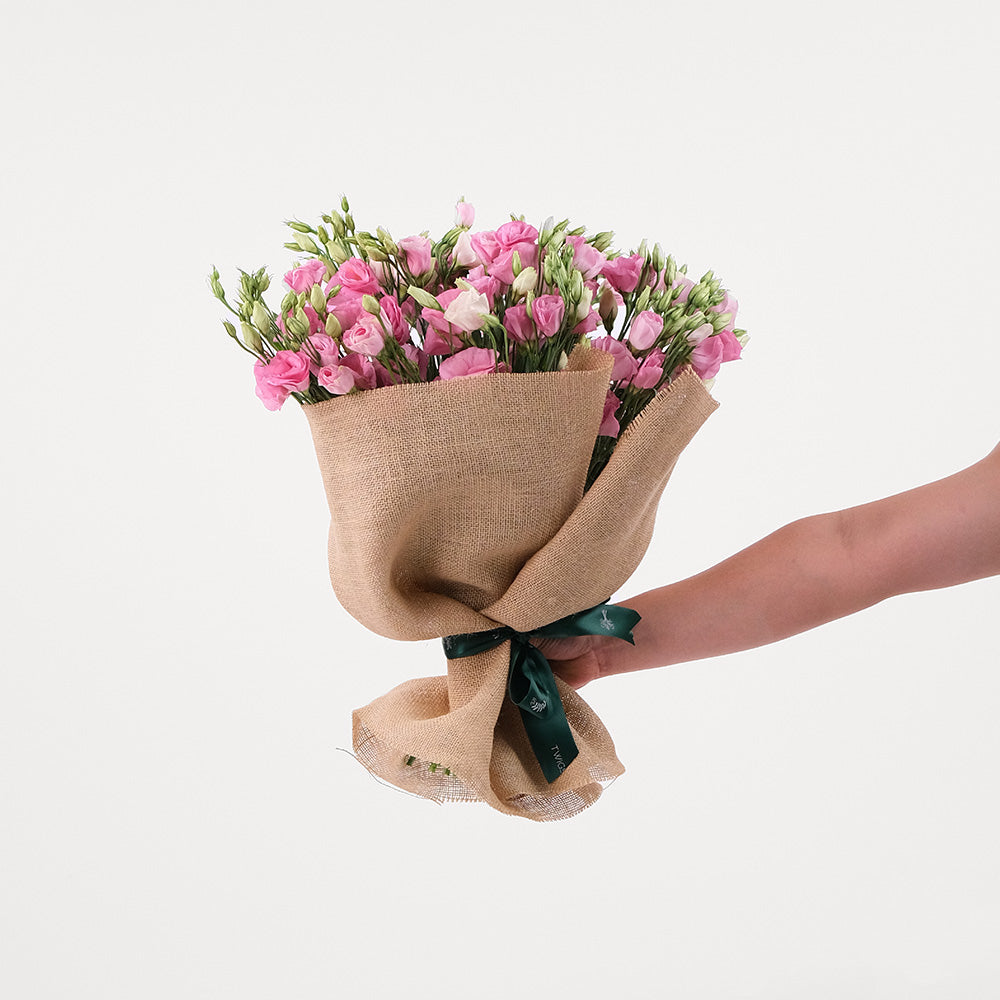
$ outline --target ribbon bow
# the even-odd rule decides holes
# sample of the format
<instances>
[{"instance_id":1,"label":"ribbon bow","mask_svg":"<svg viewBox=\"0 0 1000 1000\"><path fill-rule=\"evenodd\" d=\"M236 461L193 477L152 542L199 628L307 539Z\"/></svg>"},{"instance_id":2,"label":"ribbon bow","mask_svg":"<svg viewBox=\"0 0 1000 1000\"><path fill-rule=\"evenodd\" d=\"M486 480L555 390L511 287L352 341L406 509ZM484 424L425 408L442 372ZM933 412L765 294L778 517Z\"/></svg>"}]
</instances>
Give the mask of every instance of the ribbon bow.
<instances>
[{"instance_id":1,"label":"ribbon bow","mask_svg":"<svg viewBox=\"0 0 1000 1000\"><path fill-rule=\"evenodd\" d=\"M526 632L519 632L507 626L481 632L443 637L445 655L450 659L457 659L491 650L510 640L511 646L507 689L509 698L518 706L529 741L544 776L549 783L554 782L579 753L569 725L550 664L538 648L531 643L533 638L566 638L589 635L612 635L634 644L632 630L641 618L635 611L605 601L595 607L567 616L552 623Z\"/></svg>"}]
</instances>

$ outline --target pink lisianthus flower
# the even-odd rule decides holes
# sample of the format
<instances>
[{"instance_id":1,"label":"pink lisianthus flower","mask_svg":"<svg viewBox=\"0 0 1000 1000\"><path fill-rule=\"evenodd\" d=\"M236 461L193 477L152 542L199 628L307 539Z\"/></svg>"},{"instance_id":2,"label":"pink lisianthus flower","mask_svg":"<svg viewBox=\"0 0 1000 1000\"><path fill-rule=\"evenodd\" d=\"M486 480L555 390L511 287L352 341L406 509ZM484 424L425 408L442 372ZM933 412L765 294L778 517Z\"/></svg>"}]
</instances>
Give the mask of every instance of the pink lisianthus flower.
<instances>
[{"instance_id":1,"label":"pink lisianthus flower","mask_svg":"<svg viewBox=\"0 0 1000 1000\"><path fill-rule=\"evenodd\" d=\"M738 301L726 291L722 302L716 306L710 307L710 311L720 314L726 313L730 314L730 319L726 326L726 330L731 330L735 327L736 316L738 308Z\"/></svg>"},{"instance_id":2,"label":"pink lisianthus flower","mask_svg":"<svg viewBox=\"0 0 1000 1000\"><path fill-rule=\"evenodd\" d=\"M431 241L426 237L415 235L396 240L398 246L405 252L407 267L412 275L418 276L430 270L432 265L431 251L432 247Z\"/></svg>"},{"instance_id":3,"label":"pink lisianthus flower","mask_svg":"<svg viewBox=\"0 0 1000 1000\"><path fill-rule=\"evenodd\" d=\"M327 313L335 316L339 322L342 329L346 330L355 324L362 311L362 293L356 292L345 287L333 298L328 300L327 307Z\"/></svg>"},{"instance_id":4,"label":"pink lisianthus flower","mask_svg":"<svg viewBox=\"0 0 1000 1000\"><path fill-rule=\"evenodd\" d=\"M384 349L384 331L378 319L366 312L361 311L356 324L344 332L342 339L344 347L352 352L369 356L376 356Z\"/></svg>"},{"instance_id":5,"label":"pink lisianthus flower","mask_svg":"<svg viewBox=\"0 0 1000 1000\"><path fill-rule=\"evenodd\" d=\"M485 265L490 265L501 248L494 231L482 231L477 233L470 233L470 243L480 262Z\"/></svg>"},{"instance_id":6,"label":"pink lisianthus flower","mask_svg":"<svg viewBox=\"0 0 1000 1000\"><path fill-rule=\"evenodd\" d=\"M257 395L268 409L274 411L279 409L292 391L305 392L309 389L310 374L309 359L303 352L284 350L278 352L266 364L259 360L254 365Z\"/></svg>"},{"instance_id":7,"label":"pink lisianthus flower","mask_svg":"<svg viewBox=\"0 0 1000 1000\"><path fill-rule=\"evenodd\" d=\"M704 380L714 378L718 373L722 363L725 346L725 342L719 335L707 337L697 344L691 356L691 363L699 377Z\"/></svg>"},{"instance_id":8,"label":"pink lisianthus flower","mask_svg":"<svg viewBox=\"0 0 1000 1000\"><path fill-rule=\"evenodd\" d=\"M368 264L359 258L354 257L346 260L338 269L330 281L329 286L338 285L359 295L368 294L374 295L380 290L377 277Z\"/></svg>"},{"instance_id":9,"label":"pink lisianthus flower","mask_svg":"<svg viewBox=\"0 0 1000 1000\"><path fill-rule=\"evenodd\" d=\"M615 416L615 414L620 405L620 400L614 392L609 389L606 399L601 423L598 432L598 436L602 436L617 437L620 431L620 425Z\"/></svg>"},{"instance_id":10,"label":"pink lisianthus flower","mask_svg":"<svg viewBox=\"0 0 1000 1000\"><path fill-rule=\"evenodd\" d=\"M527 307L524 302L507 307L504 316L504 325L509 335L517 342L525 342L535 338L536 332L532 322L527 312Z\"/></svg>"},{"instance_id":11,"label":"pink lisianthus flower","mask_svg":"<svg viewBox=\"0 0 1000 1000\"><path fill-rule=\"evenodd\" d=\"M457 239L453 256L453 262L459 266L467 268L476 266L482 263L479 256L474 249L470 235L468 232L463 231Z\"/></svg>"},{"instance_id":12,"label":"pink lisianthus flower","mask_svg":"<svg viewBox=\"0 0 1000 1000\"><path fill-rule=\"evenodd\" d=\"M589 244L583 236L566 236L566 242L574 248L574 266L581 271L584 280L594 279L600 273L607 260L606 255Z\"/></svg>"},{"instance_id":13,"label":"pink lisianthus flower","mask_svg":"<svg viewBox=\"0 0 1000 1000\"><path fill-rule=\"evenodd\" d=\"M326 278L326 266L321 260L313 260L295 267L284 275L284 281L295 293L308 292L312 285Z\"/></svg>"},{"instance_id":14,"label":"pink lisianthus flower","mask_svg":"<svg viewBox=\"0 0 1000 1000\"><path fill-rule=\"evenodd\" d=\"M550 294L538 296L531 304L531 313L538 331L542 335L551 337L557 333L562 323L565 313L565 303L561 295Z\"/></svg>"},{"instance_id":15,"label":"pink lisianthus flower","mask_svg":"<svg viewBox=\"0 0 1000 1000\"><path fill-rule=\"evenodd\" d=\"M635 350L643 351L652 347L661 333L664 325L663 318L651 310L645 310L637 315L632 321L628 335L629 342Z\"/></svg>"},{"instance_id":16,"label":"pink lisianthus flower","mask_svg":"<svg viewBox=\"0 0 1000 1000\"><path fill-rule=\"evenodd\" d=\"M722 341L723 345L722 362L725 363L731 361L741 359L742 345L731 329L727 328L719 332L716 337Z\"/></svg>"},{"instance_id":17,"label":"pink lisianthus flower","mask_svg":"<svg viewBox=\"0 0 1000 1000\"><path fill-rule=\"evenodd\" d=\"M483 374L498 370L498 356L495 350L484 348L471 347L460 351L442 361L440 367L440 379L445 380Z\"/></svg>"},{"instance_id":18,"label":"pink lisianthus flower","mask_svg":"<svg viewBox=\"0 0 1000 1000\"><path fill-rule=\"evenodd\" d=\"M594 310L590 310L584 318L574 327L572 332L577 335L582 335L594 332L597 328L599 320L598 314Z\"/></svg>"},{"instance_id":19,"label":"pink lisianthus flower","mask_svg":"<svg viewBox=\"0 0 1000 1000\"><path fill-rule=\"evenodd\" d=\"M627 257L620 257L609 260L602 266L601 272L613 288L622 293L630 293L637 287L645 261L643 256L639 254L634 254Z\"/></svg>"},{"instance_id":20,"label":"pink lisianthus flower","mask_svg":"<svg viewBox=\"0 0 1000 1000\"><path fill-rule=\"evenodd\" d=\"M535 244L539 235L538 230L529 224L516 220L501 225L495 232L495 238L501 249L510 250L522 244Z\"/></svg>"},{"instance_id":21,"label":"pink lisianthus flower","mask_svg":"<svg viewBox=\"0 0 1000 1000\"><path fill-rule=\"evenodd\" d=\"M502 286L501 282L497 278L483 274L484 275L474 277L470 275L467 279L470 285L485 296L490 306L491 311L498 294L500 293Z\"/></svg>"},{"instance_id":22,"label":"pink lisianthus flower","mask_svg":"<svg viewBox=\"0 0 1000 1000\"><path fill-rule=\"evenodd\" d=\"M310 362L314 371L321 367L337 364L339 357L339 347L332 337L323 332L310 335L308 341L319 357L319 362Z\"/></svg>"},{"instance_id":23,"label":"pink lisianthus flower","mask_svg":"<svg viewBox=\"0 0 1000 1000\"><path fill-rule=\"evenodd\" d=\"M528 243L520 243L509 249L501 249L489 265L490 274L505 284L510 286L514 281L514 252L518 254L522 270L528 267L536 267L538 262L538 248L536 244Z\"/></svg>"},{"instance_id":24,"label":"pink lisianthus flower","mask_svg":"<svg viewBox=\"0 0 1000 1000\"><path fill-rule=\"evenodd\" d=\"M455 222L456 226L463 227L467 229L473 225L475 214L474 207L462 199L455 205Z\"/></svg>"},{"instance_id":25,"label":"pink lisianthus flower","mask_svg":"<svg viewBox=\"0 0 1000 1000\"><path fill-rule=\"evenodd\" d=\"M454 334L459 331L450 325L444 317L444 311L460 293L460 289L454 288L440 293L436 296L437 300L442 306L442 311L431 307L422 307L421 316L433 329L446 334Z\"/></svg>"},{"instance_id":26,"label":"pink lisianthus flower","mask_svg":"<svg viewBox=\"0 0 1000 1000\"><path fill-rule=\"evenodd\" d=\"M384 296L379 299L379 303L383 320L390 329L393 336L399 343L404 344L408 342L410 337L409 325L403 315L402 309L394 296Z\"/></svg>"},{"instance_id":27,"label":"pink lisianthus flower","mask_svg":"<svg viewBox=\"0 0 1000 1000\"><path fill-rule=\"evenodd\" d=\"M373 363L364 355L353 353L341 359L340 366L351 370L355 377L355 387L359 389L371 389L376 387L376 375Z\"/></svg>"},{"instance_id":28,"label":"pink lisianthus flower","mask_svg":"<svg viewBox=\"0 0 1000 1000\"><path fill-rule=\"evenodd\" d=\"M627 382L632 379L639 367L636 359L629 350L627 346L616 338L607 335L592 340L592 346L598 349L603 350L611 354L614 360L614 365L610 377L611 381L617 382L622 381Z\"/></svg>"},{"instance_id":29,"label":"pink lisianthus flower","mask_svg":"<svg viewBox=\"0 0 1000 1000\"><path fill-rule=\"evenodd\" d=\"M348 393L355 387L356 379L354 371L345 364L329 364L320 368L317 374L317 381L321 387L336 395L342 395Z\"/></svg>"},{"instance_id":30,"label":"pink lisianthus flower","mask_svg":"<svg viewBox=\"0 0 1000 1000\"><path fill-rule=\"evenodd\" d=\"M631 382L633 386L642 389L652 389L658 385L663 375L663 354L655 351L643 360Z\"/></svg>"}]
</instances>

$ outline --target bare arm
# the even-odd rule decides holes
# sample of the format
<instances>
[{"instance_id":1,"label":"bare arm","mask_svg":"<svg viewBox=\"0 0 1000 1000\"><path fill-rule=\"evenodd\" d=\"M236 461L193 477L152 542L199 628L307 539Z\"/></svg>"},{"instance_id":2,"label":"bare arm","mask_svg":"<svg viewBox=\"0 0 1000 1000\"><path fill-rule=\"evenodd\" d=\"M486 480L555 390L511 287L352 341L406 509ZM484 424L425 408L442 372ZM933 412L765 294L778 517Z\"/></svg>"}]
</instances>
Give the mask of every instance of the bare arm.
<instances>
[{"instance_id":1,"label":"bare arm","mask_svg":"<svg viewBox=\"0 0 1000 1000\"><path fill-rule=\"evenodd\" d=\"M1000 445L984 459L958 474L904 493L842 511L810 517L791 523L698 576L636 596L624 602L643 616L635 631L636 647L614 640L579 641L578 647L551 647L547 652L553 660L565 656L566 662L553 664L569 683L579 686L595 677L710 657L767 644L861 610L894 595L949 586L1000 573Z\"/></svg>"}]
</instances>

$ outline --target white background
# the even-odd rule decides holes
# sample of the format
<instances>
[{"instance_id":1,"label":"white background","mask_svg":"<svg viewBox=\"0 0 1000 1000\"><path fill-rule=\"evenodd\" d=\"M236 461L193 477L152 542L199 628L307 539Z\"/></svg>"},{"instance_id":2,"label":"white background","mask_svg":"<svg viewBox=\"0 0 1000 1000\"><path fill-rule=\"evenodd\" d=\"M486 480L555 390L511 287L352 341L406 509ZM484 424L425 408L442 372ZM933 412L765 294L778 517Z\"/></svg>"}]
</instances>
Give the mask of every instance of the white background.
<instances>
[{"instance_id":1,"label":"white background","mask_svg":"<svg viewBox=\"0 0 1000 1000\"><path fill-rule=\"evenodd\" d=\"M695 573L796 517L872 500L949 474L981 458L998 441L998 9L994 3L423 3L109 3L20 5L3 16L3 295L4 299L2 688L0 704L0 992L10 998L491 998L517 995L718 998L994 998L1000 990L998 579L898 599L770 648L597 683L583 692L611 730L628 771L590 811L548 826L506 818L482 806L438 806L377 785L348 754L350 710L407 678L443 671L437 643L399 644L369 634L335 604L325 565L326 508L305 421L292 404L272 415L254 398L248 361L225 336L205 277L215 263L232 289L238 267L286 271L284 218L316 219L348 193L360 227L441 234L463 193L488 229L514 211L537 223L550 214L616 233L620 248L658 239L697 275L712 266L738 297L751 344L714 386L722 405L679 462L646 560L620 597Z\"/></svg>"}]
</instances>

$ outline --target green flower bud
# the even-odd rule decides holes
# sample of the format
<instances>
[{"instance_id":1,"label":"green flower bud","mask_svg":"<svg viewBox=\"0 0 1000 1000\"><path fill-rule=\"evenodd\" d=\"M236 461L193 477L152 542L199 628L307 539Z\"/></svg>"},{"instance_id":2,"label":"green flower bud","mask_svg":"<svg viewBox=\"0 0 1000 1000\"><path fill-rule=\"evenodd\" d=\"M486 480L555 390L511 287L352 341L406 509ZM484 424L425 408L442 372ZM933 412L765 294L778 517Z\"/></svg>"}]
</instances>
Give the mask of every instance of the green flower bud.
<instances>
[{"instance_id":1,"label":"green flower bud","mask_svg":"<svg viewBox=\"0 0 1000 1000\"><path fill-rule=\"evenodd\" d=\"M652 268L658 273L664 268L665 260L663 251L660 244L656 243L653 250L652 257Z\"/></svg>"},{"instance_id":2,"label":"green flower bud","mask_svg":"<svg viewBox=\"0 0 1000 1000\"><path fill-rule=\"evenodd\" d=\"M271 326L271 319L268 311L260 301L254 302L251 314L253 324L260 330L269 331Z\"/></svg>"},{"instance_id":3,"label":"green flower bud","mask_svg":"<svg viewBox=\"0 0 1000 1000\"><path fill-rule=\"evenodd\" d=\"M520 255L518 251L514 249L512 256L512 272L515 278L519 275L522 269L522 265Z\"/></svg>"},{"instance_id":4,"label":"green flower bud","mask_svg":"<svg viewBox=\"0 0 1000 1000\"><path fill-rule=\"evenodd\" d=\"M609 333L616 317L618 308L613 289L609 285L605 285L602 290L600 295L598 304L599 314L604 324Z\"/></svg>"},{"instance_id":5,"label":"green flower bud","mask_svg":"<svg viewBox=\"0 0 1000 1000\"><path fill-rule=\"evenodd\" d=\"M251 350L258 354L263 353L263 346L260 334L254 327L246 323L241 323L241 330L243 334L244 342Z\"/></svg>"},{"instance_id":6,"label":"green flower bud","mask_svg":"<svg viewBox=\"0 0 1000 1000\"><path fill-rule=\"evenodd\" d=\"M664 284L666 288L670 288L675 281L677 272L676 263L672 255L668 255L666 261L664 272Z\"/></svg>"},{"instance_id":7,"label":"green flower bud","mask_svg":"<svg viewBox=\"0 0 1000 1000\"><path fill-rule=\"evenodd\" d=\"M226 331L228 335L234 339L238 339L237 336L236 330L233 324L227 320L223 320L223 324Z\"/></svg>"},{"instance_id":8,"label":"green flower bud","mask_svg":"<svg viewBox=\"0 0 1000 1000\"><path fill-rule=\"evenodd\" d=\"M300 234L309 234L313 232L312 226L296 221L286 221L287 226Z\"/></svg>"},{"instance_id":9,"label":"green flower bud","mask_svg":"<svg viewBox=\"0 0 1000 1000\"><path fill-rule=\"evenodd\" d=\"M512 293L515 299L519 299L524 297L535 288L538 276L535 267L527 267L520 271L512 285Z\"/></svg>"},{"instance_id":10,"label":"green flower bud","mask_svg":"<svg viewBox=\"0 0 1000 1000\"><path fill-rule=\"evenodd\" d=\"M570 287L570 292L572 299L578 301L583 297L584 287L582 275L579 270L574 269L572 273Z\"/></svg>"},{"instance_id":11,"label":"green flower bud","mask_svg":"<svg viewBox=\"0 0 1000 1000\"><path fill-rule=\"evenodd\" d=\"M355 224L352 215L348 212L344 216L345 225L349 231L353 233L355 230Z\"/></svg>"},{"instance_id":12,"label":"green flower bud","mask_svg":"<svg viewBox=\"0 0 1000 1000\"><path fill-rule=\"evenodd\" d=\"M636 301L634 309L636 313L644 311L648 305L651 293L650 286L647 284L643 289Z\"/></svg>"},{"instance_id":13,"label":"green flower bud","mask_svg":"<svg viewBox=\"0 0 1000 1000\"><path fill-rule=\"evenodd\" d=\"M308 335L310 327L307 317L301 310L297 310L295 314L286 320L286 328L289 333L299 341Z\"/></svg>"},{"instance_id":14,"label":"green flower bud","mask_svg":"<svg viewBox=\"0 0 1000 1000\"><path fill-rule=\"evenodd\" d=\"M320 225L318 228L318 235L320 242L325 245L330 242L330 236L327 230L324 226Z\"/></svg>"},{"instance_id":15,"label":"green flower bud","mask_svg":"<svg viewBox=\"0 0 1000 1000\"><path fill-rule=\"evenodd\" d=\"M350 211L350 209L347 197L342 195L341 205L342 211L346 213Z\"/></svg>"},{"instance_id":16,"label":"green flower bud","mask_svg":"<svg viewBox=\"0 0 1000 1000\"><path fill-rule=\"evenodd\" d=\"M331 243L328 249L328 252L331 258L338 266L343 264L352 255L342 243Z\"/></svg>"},{"instance_id":17,"label":"green flower bud","mask_svg":"<svg viewBox=\"0 0 1000 1000\"><path fill-rule=\"evenodd\" d=\"M399 249L389 232L382 227L377 227L377 234L385 250L394 255L399 254Z\"/></svg>"},{"instance_id":18,"label":"green flower bud","mask_svg":"<svg viewBox=\"0 0 1000 1000\"><path fill-rule=\"evenodd\" d=\"M316 283L310 288L309 295L309 299L310 303L317 313L321 313L325 311L327 303L327 299L320 284Z\"/></svg>"},{"instance_id":19,"label":"green flower bud","mask_svg":"<svg viewBox=\"0 0 1000 1000\"><path fill-rule=\"evenodd\" d=\"M319 248L313 239L309 235L302 233L297 233L296 237L296 241L301 251L319 254Z\"/></svg>"},{"instance_id":20,"label":"green flower bud","mask_svg":"<svg viewBox=\"0 0 1000 1000\"><path fill-rule=\"evenodd\" d=\"M362 301L363 309L370 314L376 317L381 316L381 309L378 300L373 296L369 294L364 294L362 297Z\"/></svg>"},{"instance_id":21,"label":"green flower bud","mask_svg":"<svg viewBox=\"0 0 1000 1000\"><path fill-rule=\"evenodd\" d=\"M325 330L328 335L333 338L336 338L340 336L342 332L342 327L338 319L333 313L329 313L326 319L325 326Z\"/></svg>"},{"instance_id":22,"label":"green flower bud","mask_svg":"<svg viewBox=\"0 0 1000 1000\"><path fill-rule=\"evenodd\" d=\"M416 302L422 306L438 310L443 312L444 308L435 297L425 290L411 284L406 291Z\"/></svg>"},{"instance_id":23,"label":"green flower bud","mask_svg":"<svg viewBox=\"0 0 1000 1000\"><path fill-rule=\"evenodd\" d=\"M606 231L602 231L595 236L590 242L600 252L605 252L611 244L614 237L613 232Z\"/></svg>"},{"instance_id":24,"label":"green flower bud","mask_svg":"<svg viewBox=\"0 0 1000 1000\"><path fill-rule=\"evenodd\" d=\"M298 297L296 292L290 290L283 298L280 304L280 314L283 315L294 308L298 301Z\"/></svg>"}]
</instances>

